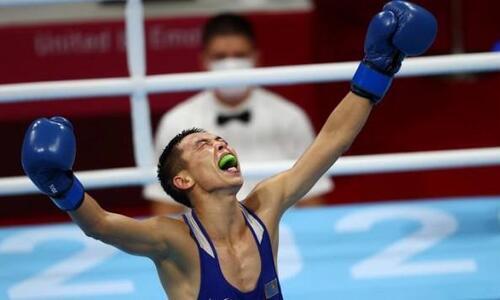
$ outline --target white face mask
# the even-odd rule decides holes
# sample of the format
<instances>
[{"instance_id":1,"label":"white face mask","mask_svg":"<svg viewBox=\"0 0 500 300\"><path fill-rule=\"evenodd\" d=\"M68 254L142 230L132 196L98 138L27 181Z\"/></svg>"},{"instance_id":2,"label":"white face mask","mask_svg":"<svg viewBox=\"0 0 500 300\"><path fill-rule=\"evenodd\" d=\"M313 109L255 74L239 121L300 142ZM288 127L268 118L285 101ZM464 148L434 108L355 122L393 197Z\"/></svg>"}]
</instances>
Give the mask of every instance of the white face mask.
<instances>
[{"instance_id":1,"label":"white face mask","mask_svg":"<svg viewBox=\"0 0 500 300\"><path fill-rule=\"evenodd\" d=\"M236 70L241 69L249 69L254 67L255 63L253 59L249 58L235 58L231 57L210 62L208 67L210 71ZM227 101L236 101L241 99L248 91L250 87L244 86L235 87L219 88L218 87L217 92Z\"/></svg>"}]
</instances>

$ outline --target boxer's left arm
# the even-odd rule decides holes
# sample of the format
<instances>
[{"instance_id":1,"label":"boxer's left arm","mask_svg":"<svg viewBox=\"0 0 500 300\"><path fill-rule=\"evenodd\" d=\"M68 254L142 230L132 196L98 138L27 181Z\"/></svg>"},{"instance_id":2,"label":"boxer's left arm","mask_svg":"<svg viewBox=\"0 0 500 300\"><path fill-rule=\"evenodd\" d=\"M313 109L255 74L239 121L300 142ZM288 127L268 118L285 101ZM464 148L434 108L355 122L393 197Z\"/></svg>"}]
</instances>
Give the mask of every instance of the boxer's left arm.
<instances>
[{"instance_id":1,"label":"boxer's left arm","mask_svg":"<svg viewBox=\"0 0 500 300\"><path fill-rule=\"evenodd\" d=\"M280 208L281 212L285 210L294 204L306 194L327 170L333 165L338 158L348 150L365 124L372 110L374 103L368 99L349 92L330 115L314 141L310 146L295 163L292 168L276 177L277 185L281 185Z\"/></svg>"},{"instance_id":2,"label":"boxer's left arm","mask_svg":"<svg viewBox=\"0 0 500 300\"><path fill-rule=\"evenodd\" d=\"M344 152L349 148L364 125L373 107L373 102L367 99L350 92L345 97L332 112L314 141L297 161L292 168L260 183L249 196L249 206L255 210L259 210L263 213L280 214L301 199Z\"/></svg>"},{"instance_id":3,"label":"boxer's left arm","mask_svg":"<svg viewBox=\"0 0 500 300\"><path fill-rule=\"evenodd\" d=\"M329 117L313 143L304 153L291 169L263 182L256 187L249 197L249 206L262 214L270 214L268 220L278 220L284 211L298 201L350 146L368 118L373 104L378 103L384 96L391 84L393 76L397 73L400 68L402 60L408 55L419 55L426 51L434 40L437 30L437 22L432 14L420 6L404 1L392 1L383 6L383 10L375 16L369 24L364 47L365 55L356 72L351 83L351 91L339 104Z\"/></svg>"}]
</instances>

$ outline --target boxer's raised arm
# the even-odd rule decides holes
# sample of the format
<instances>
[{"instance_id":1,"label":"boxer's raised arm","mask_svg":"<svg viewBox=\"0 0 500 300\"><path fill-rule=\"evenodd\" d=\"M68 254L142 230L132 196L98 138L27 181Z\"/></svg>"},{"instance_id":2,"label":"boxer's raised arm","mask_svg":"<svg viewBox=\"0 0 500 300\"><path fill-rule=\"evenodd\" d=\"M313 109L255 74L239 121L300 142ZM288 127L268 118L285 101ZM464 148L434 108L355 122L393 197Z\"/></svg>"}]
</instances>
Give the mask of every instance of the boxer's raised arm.
<instances>
[{"instance_id":1,"label":"boxer's raised arm","mask_svg":"<svg viewBox=\"0 0 500 300\"><path fill-rule=\"evenodd\" d=\"M85 193L83 186L73 174L72 169L76 153L76 140L71 122L61 117L55 117L50 119L42 118L33 122L28 129L24 139L22 151L22 161L23 169L40 191L50 197L59 208L69 213L72 218L82 229L86 234L110 244L130 253L152 257L164 256L168 254L168 245L178 236L182 236L179 230L185 230L178 221L164 217L159 217L141 221L108 212L102 209L92 197Z\"/></svg>"},{"instance_id":2,"label":"boxer's raised arm","mask_svg":"<svg viewBox=\"0 0 500 300\"><path fill-rule=\"evenodd\" d=\"M100 206L89 194L85 193L84 199L78 209L68 212L75 223L89 236L114 246L126 252L137 255L147 256L153 258L163 258L168 255L169 245L174 242L175 236L182 236L179 232L185 230L180 221L161 216L140 220L109 212L104 210Z\"/></svg>"},{"instance_id":3,"label":"boxer's raised arm","mask_svg":"<svg viewBox=\"0 0 500 300\"><path fill-rule=\"evenodd\" d=\"M372 109L373 103L369 100L350 92L345 97L332 112L314 141L297 161L292 168L260 183L249 196L249 202L255 201L260 203L247 203L254 211L262 207L261 203L268 207L273 215L278 216L287 208L293 205L305 195L319 179L350 146L364 125Z\"/></svg>"},{"instance_id":4,"label":"boxer's raised arm","mask_svg":"<svg viewBox=\"0 0 500 300\"><path fill-rule=\"evenodd\" d=\"M364 46L365 55L353 77L351 84L351 91L340 103L331 114L311 146L304 153L290 170L284 172L259 184L249 198L251 202L255 202L254 209L263 207L278 217L284 211L305 195L316 182L350 146L365 123L373 105L379 102L384 96L391 84L393 77L398 71L404 58L409 55L419 55L426 51L434 41L437 29L437 23L433 15L423 8L412 3L401 1L391 1L386 4L381 12L374 16L368 28Z\"/></svg>"},{"instance_id":5,"label":"boxer's raised arm","mask_svg":"<svg viewBox=\"0 0 500 300\"><path fill-rule=\"evenodd\" d=\"M319 179L351 145L363 127L372 109L373 103L369 100L350 92L344 98L330 115L324 125L311 145L297 161L291 169L277 176L278 184L282 184L282 195L283 203L282 208L285 209L291 206L305 195Z\"/></svg>"}]
</instances>

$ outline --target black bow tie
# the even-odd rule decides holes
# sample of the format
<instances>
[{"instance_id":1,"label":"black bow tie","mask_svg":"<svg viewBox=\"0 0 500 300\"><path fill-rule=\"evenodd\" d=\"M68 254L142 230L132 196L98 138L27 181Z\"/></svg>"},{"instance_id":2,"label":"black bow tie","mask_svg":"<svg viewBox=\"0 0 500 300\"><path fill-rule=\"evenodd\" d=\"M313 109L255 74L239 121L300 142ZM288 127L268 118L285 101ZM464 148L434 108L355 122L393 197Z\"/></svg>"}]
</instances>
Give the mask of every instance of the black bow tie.
<instances>
[{"instance_id":1,"label":"black bow tie","mask_svg":"<svg viewBox=\"0 0 500 300\"><path fill-rule=\"evenodd\" d=\"M251 119L251 115L250 111L247 110L242 112L238 114L230 115L218 115L217 118L217 124L221 126L225 125L227 123L232 120L236 120L244 123L248 123Z\"/></svg>"}]
</instances>

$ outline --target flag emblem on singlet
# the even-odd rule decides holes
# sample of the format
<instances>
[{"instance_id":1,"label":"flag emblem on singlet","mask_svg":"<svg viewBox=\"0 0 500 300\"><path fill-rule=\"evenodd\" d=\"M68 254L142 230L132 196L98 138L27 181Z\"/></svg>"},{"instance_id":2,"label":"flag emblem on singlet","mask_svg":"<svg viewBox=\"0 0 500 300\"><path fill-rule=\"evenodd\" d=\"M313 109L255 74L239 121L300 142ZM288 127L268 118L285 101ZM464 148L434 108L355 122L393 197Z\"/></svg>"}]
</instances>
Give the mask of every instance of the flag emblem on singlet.
<instances>
[{"instance_id":1,"label":"flag emblem on singlet","mask_svg":"<svg viewBox=\"0 0 500 300\"><path fill-rule=\"evenodd\" d=\"M276 278L265 284L265 295L266 299L270 299L271 298L279 293L278 283L277 278Z\"/></svg>"}]
</instances>

